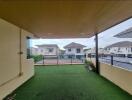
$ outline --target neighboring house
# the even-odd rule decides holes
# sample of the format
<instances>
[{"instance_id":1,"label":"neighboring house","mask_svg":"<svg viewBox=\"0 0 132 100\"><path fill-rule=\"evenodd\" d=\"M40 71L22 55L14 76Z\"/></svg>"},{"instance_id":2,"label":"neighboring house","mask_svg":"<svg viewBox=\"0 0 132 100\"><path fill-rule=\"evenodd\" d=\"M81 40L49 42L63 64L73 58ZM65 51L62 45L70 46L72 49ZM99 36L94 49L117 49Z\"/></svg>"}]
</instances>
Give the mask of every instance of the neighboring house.
<instances>
[{"instance_id":1,"label":"neighboring house","mask_svg":"<svg viewBox=\"0 0 132 100\"><path fill-rule=\"evenodd\" d=\"M84 50L86 57L89 57L90 54L91 57L95 57L96 53L95 52L95 48L88 48L90 49L86 49L85 52ZM109 52L105 50L103 49L105 48L99 48L98 51L99 56L100 55L105 54L109 54Z\"/></svg>"},{"instance_id":2,"label":"neighboring house","mask_svg":"<svg viewBox=\"0 0 132 100\"><path fill-rule=\"evenodd\" d=\"M38 52L38 54L48 56L58 56L59 54L59 50L60 52L58 45L54 44L44 44L42 45L37 45L38 49L39 54Z\"/></svg>"},{"instance_id":3,"label":"neighboring house","mask_svg":"<svg viewBox=\"0 0 132 100\"><path fill-rule=\"evenodd\" d=\"M132 42L128 41L121 41L123 42L118 42L113 44L106 47L105 48L106 51L110 52L110 54L115 54L113 55L120 56L124 57L129 56L127 57L132 56Z\"/></svg>"},{"instance_id":4,"label":"neighboring house","mask_svg":"<svg viewBox=\"0 0 132 100\"><path fill-rule=\"evenodd\" d=\"M30 49L31 55L39 55L40 54L38 48L31 47Z\"/></svg>"},{"instance_id":5,"label":"neighboring house","mask_svg":"<svg viewBox=\"0 0 132 100\"><path fill-rule=\"evenodd\" d=\"M84 57L84 53L83 48L87 46L84 46L84 45L72 42L72 43L69 44L65 46L64 47L65 51L66 49L65 53L65 57L66 56L69 58L76 58L80 59Z\"/></svg>"}]
</instances>

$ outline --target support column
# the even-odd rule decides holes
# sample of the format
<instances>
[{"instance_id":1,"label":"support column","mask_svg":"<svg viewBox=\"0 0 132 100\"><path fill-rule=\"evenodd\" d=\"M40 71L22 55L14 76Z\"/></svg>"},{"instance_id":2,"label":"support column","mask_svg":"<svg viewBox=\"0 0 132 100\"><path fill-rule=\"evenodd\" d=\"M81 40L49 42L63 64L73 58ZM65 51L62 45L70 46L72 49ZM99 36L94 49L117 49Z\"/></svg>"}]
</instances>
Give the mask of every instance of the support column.
<instances>
[{"instance_id":1,"label":"support column","mask_svg":"<svg viewBox=\"0 0 132 100\"><path fill-rule=\"evenodd\" d=\"M95 44L96 52L95 50L96 58L96 71L99 75L99 62L98 49L98 33L95 33Z\"/></svg>"},{"instance_id":2,"label":"support column","mask_svg":"<svg viewBox=\"0 0 132 100\"><path fill-rule=\"evenodd\" d=\"M19 75L20 76L22 76L23 72L22 71L22 53L23 55L22 48L22 29L20 27L20 32L19 30L20 34L19 40L20 38L19 44L20 42L19 47L19 52L20 60L19 58L20 62Z\"/></svg>"}]
</instances>

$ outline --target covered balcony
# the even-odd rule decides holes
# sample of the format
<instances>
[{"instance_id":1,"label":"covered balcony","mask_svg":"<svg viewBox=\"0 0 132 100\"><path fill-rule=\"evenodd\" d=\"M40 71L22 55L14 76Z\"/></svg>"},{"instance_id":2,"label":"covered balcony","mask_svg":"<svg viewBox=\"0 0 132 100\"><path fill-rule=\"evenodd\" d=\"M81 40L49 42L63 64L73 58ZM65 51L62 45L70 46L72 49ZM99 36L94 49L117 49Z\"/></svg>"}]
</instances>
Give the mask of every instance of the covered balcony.
<instances>
[{"instance_id":1,"label":"covered balcony","mask_svg":"<svg viewBox=\"0 0 132 100\"><path fill-rule=\"evenodd\" d=\"M132 97L132 78L132 72L118 68L112 67L112 65L104 63L99 63L98 42L98 34L126 20L131 18L132 14L132 1L130 0L91 0L66 0L43 0L28 0L30 1L20 0L16 1L2 0L0 3L0 99L11 100L15 99L18 100L82 100L108 100L112 98L116 100L130 100ZM33 60L28 55L29 49L28 51L29 43L30 39L38 38L51 39L60 38L58 39L69 38L89 38L93 36L95 36L95 58L90 60L95 64L96 68L96 73L88 72L84 69L84 65L67 65L39 66L34 66Z\"/></svg>"}]
</instances>

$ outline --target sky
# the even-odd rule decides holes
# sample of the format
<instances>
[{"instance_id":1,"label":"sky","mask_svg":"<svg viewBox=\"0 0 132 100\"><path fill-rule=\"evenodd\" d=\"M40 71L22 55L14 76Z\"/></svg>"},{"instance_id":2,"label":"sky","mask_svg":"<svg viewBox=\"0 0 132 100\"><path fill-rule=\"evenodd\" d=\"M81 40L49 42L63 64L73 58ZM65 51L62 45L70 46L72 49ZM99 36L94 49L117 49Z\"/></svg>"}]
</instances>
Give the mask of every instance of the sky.
<instances>
[{"instance_id":1,"label":"sky","mask_svg":"<svg viewBox=\"0 0 132 100\"><path fill-rule=\"evenodd\" d=\"M102 32L98 35L99 39L99 48L104 48L104 47L120 41L132 41L132 38L128 38L124 39L126 38L121 39L123 38L119 38L113 37L113 36L131 27L132 27L132 18L119 24L103 32ZM95 38L94 36L90 38L77 38L61 39L32 39L31 45L32 47L36 47L36 45L47 44L56 44L61 48L59 49L64 49L63 47L68 44L72 42L74 42L79 43L86 46L86 48L93 48L95 47L95 43L94 38Z\"/></svg>"}]
</instances>

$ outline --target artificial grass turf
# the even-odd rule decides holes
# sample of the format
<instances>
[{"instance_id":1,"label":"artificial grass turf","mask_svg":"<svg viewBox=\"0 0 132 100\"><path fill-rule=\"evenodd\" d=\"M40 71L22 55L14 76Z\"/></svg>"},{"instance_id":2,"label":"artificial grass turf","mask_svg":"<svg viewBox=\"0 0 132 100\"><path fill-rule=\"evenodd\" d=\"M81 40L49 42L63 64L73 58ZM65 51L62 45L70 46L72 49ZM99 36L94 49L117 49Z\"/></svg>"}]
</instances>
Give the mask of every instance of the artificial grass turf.
<instances>
[{"instance_id":1,"label":"artificial grass turf","mask_svg":"<svg viewBox=\"0 0 132 100\"><path fill-rule=\"evenodd\" d=\"M35 72L36 72L35 76L20 87L11 95L16 94L15 99L16 100L132 100L132 96L127 93L107 80L98 75L93 72L89 72L85 70L84 65L60 65L56 66L36 66L35 68Z\"/></svg>"}]
</instances>

